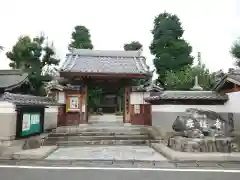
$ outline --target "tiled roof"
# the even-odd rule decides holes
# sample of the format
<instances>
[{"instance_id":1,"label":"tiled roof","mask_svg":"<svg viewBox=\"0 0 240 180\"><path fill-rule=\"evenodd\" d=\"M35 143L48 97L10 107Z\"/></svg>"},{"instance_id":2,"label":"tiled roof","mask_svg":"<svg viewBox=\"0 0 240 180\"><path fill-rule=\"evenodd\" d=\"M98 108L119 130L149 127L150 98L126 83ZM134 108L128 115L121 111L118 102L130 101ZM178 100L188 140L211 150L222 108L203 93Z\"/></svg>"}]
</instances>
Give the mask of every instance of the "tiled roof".
<instances>
[{"instance_id":1,"label":"tiled roof","mask_svg":"<svg viewBox=\"0 0 240 180\"><path fill-rule=\"evenodd\" d=\"M145 99L148 103L149 102L156 100L219 100L226 101L228 100L228 96L226 94L222 94L212 91L163 91L163 93L159 93L159 95L155 95L150 97L148 97Z\"/></svg>"},{"instance_id":2,"label":"tiled roof","mask_svg":"<svg viewBox=\"0 0 240 180\"><path fill-rule=\"evenodd\" d=\"M140 74L147 75L150 73L149 68L146 64L146 60L145 57L141 56L140 51L110 51L82 49L71 49L71 53L66 55L66 59L62 66L61 71L64 72L72 72L91 73L95 73L118 74Z\"/></svg>"},{"instance_id":3,"label":"tiled roof","mask_svg":"<svg viewBox=\"0 0 240 180\"><path fill-rule=\"evenodd\" d=\"M66 85L64 88L64 90L68 90L79 91L80 90L82 86L80 85Z\"/></svg>"},{"instance_id":4,"label":"tiled roof","mask_svg":"<svg viewBox=\"0 0 240 180\"><path fill-rule=\"evenodd\" d=\"M229 74L228 77L234 80L239 82L240 84L240 74Z\"/></svg>"},{"instance_id":5,"label":"tiled roof","mask_svg":"<svg viewBox=\"0 0 240 180\"><path fill-rule=\"evenodd\" d=\"M238 85L240 85L240 69L236 69L234 70L233 70L227 74L222 77L216 84L213 88L214 92L216 90L218 90L228 81Z\"/></svg>"},{"instance_id":6,"label":"tiled roof","mask_svg":"<svg viewBox=\"0 0 240 180\"><path fill-rule=\"evenodd\" d=\"M28 80L28 74L26 73L24 73L19 70L0 70L0 88L4 88L6 90L10 90L19 86Z\"/></svg>"},{"instance_id":7,"label":"tiled roof","mask_svg":"<svg viewBox=\"0 0 240 180\"><path fill-rule=\"evenodd\" d=\"M161 87L156 85L152 82L153 83L151 83L147 85L133 86L132 89L133 92L148 92L152 91L156 92L160 92L164 90L165 89Z\"/></svg>"},{"instance_id":8,"label":"tiled roof","mask_svg":"<svg viewBox=\"0 0 240 180\"><path fill-rule=\"evenodd\" d=\"M63 85L59 84L58 80L52 80L52 81L45 83L45 87L46 91L59 90L57 91L70 90L78 91L80 90L82 86L80 85L70 85L72 84Z\"/></svg>"},{"instance_id":9,"label":"tiled roof","mask_svg":"<svg viewBox=\"0 0 240 180\"><path fill-rule=\"evenodd\" d=\"M57 105L57 102L53 99L48 97L44 97L29 95L15 94L7 92L6 92L1 96L0 100L5 101L6 101L19 105Z\"/></svg>"}]
</instances>

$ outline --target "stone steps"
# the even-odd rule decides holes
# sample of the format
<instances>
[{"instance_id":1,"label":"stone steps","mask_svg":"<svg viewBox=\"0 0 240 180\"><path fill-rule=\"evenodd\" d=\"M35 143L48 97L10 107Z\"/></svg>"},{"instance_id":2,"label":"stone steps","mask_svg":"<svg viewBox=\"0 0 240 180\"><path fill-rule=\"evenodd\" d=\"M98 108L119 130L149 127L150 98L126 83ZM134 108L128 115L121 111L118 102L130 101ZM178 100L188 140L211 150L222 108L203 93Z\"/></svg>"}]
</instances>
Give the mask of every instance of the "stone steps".
<instances>
[{"instance_id":1,"label":"stone steps","mask_svg":"<svg viewBox=\"0 0 240 180\"><path fill-rule=\"evenodd\" d=\"M104 118L89 118L88 121L101 121L110 122L119 121L123 121L123 118L121 117L117 117L109 119L107 118L102 117Z\"/></svg>"},{"instance_id":2,"label":"stone steps","mask_svg":"<svg viewBox=\"0 0 240 180\"><path fill-rule=\"evenodd\" d=\"M147 130L141 127L137 126L116 126L112 127L104 126L80 125L82 126L61 127L57 128L54 132L50 133L47 138L45 138L43 145L47 145L70 146L74 146L95 145L143 145L153 139L149 134Z\"/></svg>"},{"instance_id":3,"label":"stone steps","mask_svg":"<svg viewBox=\"0 0 240 180\"><path fill-rule=\"evenodd\" d=\"M133 136L144 135L148 135L148 133L146 132L140 132L136 131L130 132L132 131L128 132L106 132L96 131L94 132L84 132L68 133L51 133L47 136L49 137L53 137L70 136L120 136L124 135Z\"/></svg>"},{"instance_id":4,"label":"stone steps","mask_svg":"<svg viewBox=\"0 0 240 180\"><path fill-rule=\"evenodd\" d=\"M121 122L89 122L90 125L95 126L105 126L110 127L121 126L124 124Z\"/></svg>"},{"instance_id":5,"label":"stone steps","mask_svg":"<svg viewBox=\"0 0 240 180\"><path fill-rule=\"evenodd\" d=\"M73 133L77 133L94 132L106 132L111 133L113 132L118 133L122 133L139 132L145 132L147 131L140 127L124 126L117 127L101 126L97 126L85 125L87 126L79 127L80 126L74 127L60 127L56 129L53 133L69 133L67 134Z\"/></svg>"},{"instance_id":6,"label":"stone steps","mask_svg":"<svg viewBox=\"0 0 240 180\"><path fill-rule=\"evenodd\" d=\"M48 141L44 142L43 146L51 145L66 146L78 146L95 145L132 145L145 145L150 142L147 140L95 140L87 141L83 140L85 141L53 141Z\"/></svg>"},{"instance_id":7,"label":"stone steps","mask_svg":"<svg viewBox=\"0 0 240 180\"><path fill-rule=\"evenodd\" d=\"M91 115L88 120L89 125L90 124L101 125L105 125L109 126L114 125L112 126L117 125L122 125L123 123L123 116L119 116L111 114L106 114L102 115Z\"/></svg>"},{"instance_id":8,"label":"stone steps","mask_svg":"<svg viewBox=\"0 0 240 180\"><path fill-rule=\"evenodd\" d=\"M149 138L149 136L147 135L115 135L99 136L94 135L92 136L63 136L47 137L47 140L52 141L79 141L86 140L84 141L97 140L130 140L128 139L135 140L148 140Z\"/></svg>"}]
</instances>

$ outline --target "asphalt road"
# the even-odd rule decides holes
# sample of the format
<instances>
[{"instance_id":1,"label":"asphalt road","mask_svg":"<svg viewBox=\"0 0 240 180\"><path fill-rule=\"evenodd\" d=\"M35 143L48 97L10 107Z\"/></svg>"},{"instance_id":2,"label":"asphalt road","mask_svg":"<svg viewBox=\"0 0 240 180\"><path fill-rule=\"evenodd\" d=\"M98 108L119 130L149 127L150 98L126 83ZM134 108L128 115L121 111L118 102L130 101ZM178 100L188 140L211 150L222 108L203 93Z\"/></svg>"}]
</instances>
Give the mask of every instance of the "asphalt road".
<instances>
[{"instance_id":1,"label":"asphalt road","mask_svg":"<svg viewBox=\"0 0 240 180\"><path fill-rule=\"evenodd\" d=\"M162 180L160 179L169 180L192 180L190 179L199 180L224 180L228 179L235 180L239 180L240 170L226 170L224 173L224 170L204 169L168 169L134 168L125 168L127 169L119 168L106 168L108 169L93 167L56 167L24 166L17 166L19 167L11 166L0 166L0 171L1 179L12 180L68 180L76 180L83 179L92 180Z\"/></svg>"}]
</instances>

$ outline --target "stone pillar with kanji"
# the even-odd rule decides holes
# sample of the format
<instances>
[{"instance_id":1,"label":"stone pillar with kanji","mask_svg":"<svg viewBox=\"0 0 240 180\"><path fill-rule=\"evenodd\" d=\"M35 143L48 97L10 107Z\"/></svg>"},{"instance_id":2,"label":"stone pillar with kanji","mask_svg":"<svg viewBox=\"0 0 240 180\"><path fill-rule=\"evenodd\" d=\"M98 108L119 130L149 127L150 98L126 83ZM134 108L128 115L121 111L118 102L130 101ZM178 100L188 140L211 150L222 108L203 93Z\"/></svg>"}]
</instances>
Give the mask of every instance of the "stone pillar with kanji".
<instances>
[{"instance_id":1,"label":"stone pillar with kanji","mask_svg":"<svg viewBox=\"0 0 240 180\"><path fill-rule=\"evenodd\" d=\"M126 88L125 86L124 93L124 123L131 123L130 116L131 118L130 113L130 99L131 87L127 86Z\"/></svg>"}]
</instances>

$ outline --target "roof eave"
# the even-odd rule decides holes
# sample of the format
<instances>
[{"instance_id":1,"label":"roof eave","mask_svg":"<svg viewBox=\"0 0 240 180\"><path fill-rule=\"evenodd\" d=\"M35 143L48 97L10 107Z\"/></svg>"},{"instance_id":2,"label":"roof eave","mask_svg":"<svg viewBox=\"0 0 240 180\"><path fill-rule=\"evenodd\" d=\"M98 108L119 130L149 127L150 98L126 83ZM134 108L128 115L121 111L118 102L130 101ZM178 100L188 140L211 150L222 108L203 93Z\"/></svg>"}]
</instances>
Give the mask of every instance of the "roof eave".
<instances>
[{"instance_id":1,"label":"roof eave","mask_svg":"<svg viewBox=\"0 0 240 180\"><path fill-rule=\"evenodd\" d=\"M225 75L212 89L212 91L219 91L227 81L231 82L240 86L240 82L239 81L234 79L235 78L232 78L227 75Z\"/></svg>"},{"instance_id":2,"label":"roof eave","mask_svg":"<svg viewBox=\"0 0 240 180\"><path fill-rule=\"evenodd\" d=\"M6 92L1 96L1 101L6 101L17 105L18 106L29 106L27 105L36 106L54 106L59 104L54 100L50 98L37 96L29 95L17 94ZM28 99L31 97L33 99ZM18 97L19 96L21 97Z\"/></svg>"},{"instance_id":3,"label":"roof eave","mask_svg":"<svg viewBox=\"0 0 240 180\"><path fill-rule=\"evenodd\" d=\"M21 86L22 85L26 82L29 82L28 75L26 78L16 84L10 86L4 87L0 87L6 90L4 91L10 91Z\"/></svg>"},{"instance_id":4,"label":"roof eave","mask_svg":"<svg viewBox=\"0 0 240 180\"><path fill-rule=\"evenodd\" d=\"M111 76L109 75L114 76L134 76L145 77L149 77L149 73L148 72L144 73L126 73L128 72L124 73L109 73L93 72L77 72L71 71L67 70L69 71L60 71L60 76L63 76L67 74L70 75L77 76L75 75L82 76Z\"/></svg>"},{"instance_id":5,"label":"roof eave","mask_svg":"<svg viewBox=\"0 0 240 180\"><path fill-rule=\"evenodd\" d=\"M164 99L160 98L156 99L147 98L143 99L148 103L157 105L158 104L162 103L160 102L164 102L171 101L169 102L174 101L199 101L199 102L201 101L212 102L210 101L215 102L220 102L224 103L228 101L228 99L185 99L181 98L180 100L180 98L176 99L178 98L174 99L173 98L171 99ZM196 104L198 104L197 102Z\"/></svg>"}]
</instances>

